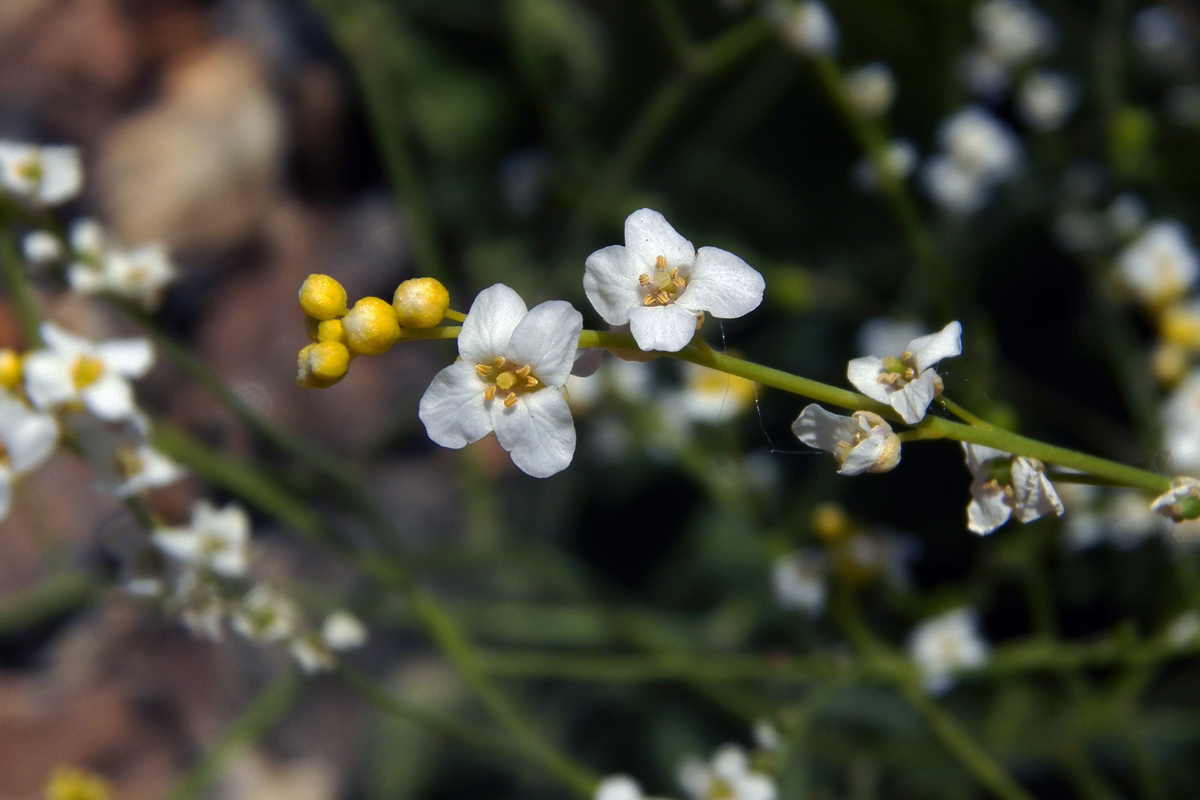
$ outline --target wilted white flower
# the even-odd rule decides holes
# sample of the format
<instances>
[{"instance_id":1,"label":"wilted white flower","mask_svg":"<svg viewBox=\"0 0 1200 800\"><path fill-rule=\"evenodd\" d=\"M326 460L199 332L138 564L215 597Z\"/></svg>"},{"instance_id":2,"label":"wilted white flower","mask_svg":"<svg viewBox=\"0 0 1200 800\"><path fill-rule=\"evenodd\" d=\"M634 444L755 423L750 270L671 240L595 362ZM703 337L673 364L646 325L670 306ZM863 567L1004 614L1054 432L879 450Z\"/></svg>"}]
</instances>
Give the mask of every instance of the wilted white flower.
<instances>
[{"instance_id":1,"label":"wilted white flower","mask_svg":"<svg viewBox=\"0 0 1200 800\"><path fill-rule=\"evenodd\" d=\"M815 404L809 404L792 425L793 432L804 444L831 452L839 466L839 474L851 476L866 472L877 473L892 470L900 462L900 442L887 421L872 412L857 411L848 417L832 413Z\"/></svg>"},{"instance_id":2,"label":"wilted white flower","mask_svg":"<svg viewBox=\"0 0 1200 800\"><path fill-rule=\"evenodd\" d=\"M919 154L914 144L906 139L894 139L888 144L885 160L888 172L898 181L903 181L913 174L919 160ZM878 189L880 184L879 175L874 163L869 157L863 157L855 166L852 178L856 186L864 191L873 191Z\"/></svg>"},{"instance_id":3,"label":"wilted white flower","mask_svg":"<svg viewBox=\"0 0 1200 800\"><path fill-rule=\"evenodd\" d=\"M1006 126L980 106L969 106L944 121L939 129L938 138L944 154L929 159L923 171L925 189L933 200L949 210L961 213L972 213L987 203L995 186L1010 179L1019 168L1022 156L1019 140Z\"/></svg>"},{"instance_id":4,"label":"wilted white flower","mask_svg":"<svg viewBox=\"0 0 1200 800\"><path fill-rule=\"evenodd\" d=\"M574 454L576 437L570 410L562 391L575 359L583 316L565 301L547 301L528 311L518 293L501 283L479 292L465 319L457 342L461 359L438 373L420 401L419 416L431 440L454 450L479 440L494 431L501 446L510 453L516 466L533 477L547 477L567 468Z\"/></svg>"},{"instance_id":5,"label":"wilted white flower","mask_svg":"<svg viewBox=\"0 0 1200 800\"><path fill-rule=\"evenodd\" d=\"M1006 67L1014 67L1052 51L1055 43L1054 27L1047 16L1031 4L1022 0L989 0L976 7L972 15L972 21L985 52Z\"/></svg>"},{"instance_id":6,"label":"wilted white flower","mask_svg":"<svg viewBox=\"0 0 1200 800\"><path fill-rule=\"evenodd\" d=\"M777 558L772 567L772 582L776 601L782 607L801 611L811 616L818 616L824 608L828 593L827 582L828 562L823 550L816 548L805 548Z\"/></svg>"},{"instance_id":7,"label":"wilted white flower","mask_svg":"<svg viewBox=\"0 0 1200 800\"><path fill-rule=\"evenodd\" d=\"M58 237L48 231L37 230L29 233L24 237L22 244L22 250L25 259L34 264L41 264L51 262L60 258L63 253L62 245Z\"/></svg>"},{"instance_id":8,"label":"wilted white flower","mask_svg":"<svg viewBox=\"0 0 1200 800\"><path fill-rule=\"evenodd\" d=\"M1062 127L1078 105L1078 90L1073 82L1062 74L1045 70L1040 70L1033 73L1022 82L1017 97L1018 109L1024 122L1031 128L1040 132L1054 131Z\"/></svg>"},{"instance_id":9,"label":"wilted white flower","mask_svg":"<svg viewBox=\"0 0 1200 800\"><path fill-rule=\"evenodd\" d=\"M774 800L777 794L774 782L768 775L751 770L749 758L745 750L736 744L726 744L719 748L707 764L694 757L685 758L679 769L679 780L687 795L694 800Z\"/></svg>"},{"instance_id":10,"label":"wilted white flower","mask_svg":"<svg viewBox=\"0 0 1200 800\"><path fill-rule=\"evenodd\" d=\"M847 378L857 389L878 402L891 405L907 424L915 424L923 418L929 405L943 390L942 382L934 367L941 360L961 354L961 325L956 321L948 324L939 332L919 337L910 341L900 355L883 358L868 356L855 359L848 363Z\"/></svg>"},{"instance_id":11,"label":"wilted white flower","mask_svg":"<svg viewBox=\"0 0 1200 800\"><path fill-rule=\"evenodd\" d=\"M334 651L346 651L359 648L365 645L368 639L368 632L366 627L355 615L343 610L338 610L328 615L322 625L321 634L322 640Z\"/></svg>"},{"instance_id":12,"label":"wilted white flower","mask_svg":"<svg viewBox=\"0 0 1200 800\"><path fill-rule=\"evenodd\" d=\"M961 608L920 623L913 631L909 638L908 649L911 657L920 669L924 686L930 693L941 693L951 688L954 683L953 674L958 671L980 667L987 663L989 656L989 645L979 632L976 614L971 609Z\"/></svg>"},{"instance_id":13,"label":"wilted white flower","mask_svg":"<svg viewBox=\"0 0 1200 800\"><path fill-rule=\"evenodd\" d=\"M55 448L59 435L59 428L54 416L32 410L19 400L4 392L0 392L0 520L7 516L11 503L13 484L16 476L28 473L45 461Z\"/></svg>"},{"instance_id":14,"label":"wilted white flower","mask_svg":"<svg viewBox=\"0 0 1200 800\"><path fill-rule=\"evenodd\" d=\"M837 49L839 42L839 32L837 22L828 8L823 2L808 0L794 4L776 1L767 6L768 17L778 28L786 46L799 54L814 56L831 54Z\"/></svg>"},{"instance_id":15,"label":"wilted white flower","mask_svg":"<svg viewBox=\"0 0 1200 800\"><path fill-rule=\"evenodd\" d=\"M891 70L884 62L875 62L859 68L849 73L844 80L844 87L849 104L863 115L869 117L879 117L886 113L894 102L896 91L896 80Z\"/></svg>"},{"instance_id":16,"label":"wilted white flower","mask_svg":"<svg viewBox=\"0 0 1200 800\"><path fill-rule=\"evenodd\" d=\"M233 628L242 635L252 640L268 642L281 642L293 635L301 617L293 601L278 591L266 586L259 585L250 590L231 611L231 620Z\"/></svg>"},{"instance_id":17,"label":"wilted white flower","mask_svg":"<svg viewBox=\"0 0 1200 800\"><path fill-rule=\"evenodd\" d=\"M1062 516L1064 509L1052 483L1045 475L1043 464L1039 460L1009 454L992 448L963 442L962 445L972 477L971 493L973 497L968 506L968 529L980 534L989 534L1007 522L1011 516L1022 522L1030 522L1052 512Z\"/></svg>"},{"instance_id":18,"label":"wilted white flower","mask_svg":"<svg viewBox=\"0 0 1200 800\"><path fill-rule=\"evenodd\" d=\"M47 321L39 329L46 346L29 354L24 361L25 387L30 400L40 409L50 409L79 400L93 414L104 420L114 421L132 418L136 411L130 379L143 376L153 364L153 352L148 340L139 338L94 343L66 332Z\"/></svg>"},{"instance_id":19,"label":"wilted white flower","mask_svg":"<svg viewBox=\"0 0 1200 800\"><path fill-rule=\"evenodd\" d=\"M245 510L233 503L219 510L205 500L193 503L190 524L186 527L164 529L153 533L153 541L163 553L189 567L208 570L227 578L244 577L249 563L250 520Z\"/></svg>"},{"instance_id":20,"label":"wilted white flower","mask_svg":"<svg viewBox=\"0 0 1200 800\"><path fill-rule=\"evenodd\" d=\"M1146 304L1157 305L1183 295L1194 285L1200 273L1200 264L1187 229L1177 220L1160 220L1147 227L1143 234L1123 251L1117 259L1118 273L1129 288Z\"/></svg>"},{"instance_id":21,"label":"wilted white flower","mask_svg":"<svg viewBox=\"0 0 1200 800\"><path fill-rule=\"evenodd\" d=\"M1193 63L1194 47L1183 22L1172 9L1162 4L1141 9L1133 18L1132 35L1134 45L1140 56L1152 67L1166 73L1185 72Z\"/></svg>"},{"instance_id":22,"label":"wilted white flower","mask_svg":"<svg viewBox=\"0 0 1200 800\"><path fill-rule=\"evenodd\" d=\"M698 251L656 211L641 208L625 220L625 246L613 245L592 253L586 261L583 285L590 302L610 325L630 325L630 331L641 350L679 351L692 340L700 315L707 313L724 320L743 316L761 305L765 283L763 276L736 255L715 247L702 247Z\"/></svg>"},{"instance_id":23,"label":"wilted white flower","mask_svg":"<svg viewBox=\"0 0 1200 800\"><path fill-rule=\"evenodd\" d=\"M1162 516L1175 522L1200 518L1200 483L1195 479L1185 476L1175 478L1171 482L1171 488L1152 502L1151 509Z\"/></svg>"},{"instance_id":24,"label":"wilted white flower","mask_svg":"<svg viewBox=\"0 0 1200 800\"><path fill-rule=\"evenodd\" d=\"M83 171L79 149L72 146L43 146L0 139L0 188L11 194L44 206L56 206L77 197L83 188Z\"/></svg>"}]
</instances>

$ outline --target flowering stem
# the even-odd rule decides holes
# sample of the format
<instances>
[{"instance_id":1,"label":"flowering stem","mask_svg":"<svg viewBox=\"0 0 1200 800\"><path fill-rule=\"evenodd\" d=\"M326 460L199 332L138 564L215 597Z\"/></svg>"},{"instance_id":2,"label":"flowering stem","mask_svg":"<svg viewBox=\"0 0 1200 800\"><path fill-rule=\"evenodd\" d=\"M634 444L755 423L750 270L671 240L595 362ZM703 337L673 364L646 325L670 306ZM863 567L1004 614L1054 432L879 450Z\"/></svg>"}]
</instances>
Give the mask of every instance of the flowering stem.
<instances>
[{"instance_id":1,"label":"flowering stem","mask_svg":"<svg viewBox=\"0 0 1200 800\"><path fill-rule=\"evenodd\" d=\"M990 428L994 426L963 408L943 395L936 399L945 409L973 427L986 428Z\"/></svg>"},{"instance_id":2,"label":"flowering stem","mask_svg":"<svg viewBox=\"0 0 1200 800\"><path fill-rule=\"evenodd\" d=\"M33 290L24 273L24 268L18 253L14 235L7 219L0 219L0 269L3 273L6 286L16 310L18 322L27 346L31 348L41 347L42 343L39 330L41 316Z\"/></svg>"}]
</instances>

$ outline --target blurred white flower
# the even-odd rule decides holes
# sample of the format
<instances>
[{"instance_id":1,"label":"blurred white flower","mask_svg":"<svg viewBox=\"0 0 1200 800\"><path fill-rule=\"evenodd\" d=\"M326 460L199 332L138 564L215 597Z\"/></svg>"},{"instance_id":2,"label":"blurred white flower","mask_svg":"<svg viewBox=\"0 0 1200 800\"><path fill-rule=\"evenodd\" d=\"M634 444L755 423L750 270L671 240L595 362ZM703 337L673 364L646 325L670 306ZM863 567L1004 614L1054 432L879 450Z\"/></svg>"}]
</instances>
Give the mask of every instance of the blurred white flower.
<instances>
[{"instance_id":1,"label":"blurred white flower","mask_svg":"<svg viewBox=\"0 0 1200 800\"><path fill-rule=\"evenodd\" d=\"M876 401L891 405L906 423L915 424L923 418L929 405L942 391L942 380L934 368L941 360L961 354L961 325L956 321L948 324L939 332L919 337L910 341L899 355L882 358L871 356L860 357L849 362L847 373L848 379L857 389Z\"/></svg>"},{"instance_id":2,"label":"blurred white flower","mask_svg":"<svg viewBox=\"0 0 1200 800\"><path fill-rule=\"evenodd\" d=\"M645 796L639 782L627 775L620 774L604 777L597 786L594 795L594 800L644 800Z\"/></svg>"},{"instance_id":3,"label":"blurred white flower","mask_svg":"<svg viewBox=\"0 0 1200 800\"><path fill-rule=\"evenodd\" d=\"M975 8L972 17L972 22L980 38L983 51L1007 67L1016 67L1032 59L1052 52L1055 45L1055 35L1054 26L1046 15L1031 4L1022 0L988 0Z\"/></svg>"},{"instance_id":4,"label":"blurred white flower","mask_svg":"<svg viewBox=\"0 0 1200 800\"><path fill-rule=\"evenodd\" d=\"M1063 126L1078 106L1079 92L1074 82L1060 73L1044 70L1039 70L1031 74L1022 82L1017 97L1018 110L1024 122L1035 131L1046 132L1057 130Z\"/></svg>"},{"instance_id":5,"label":"blurred white flower","mask_svg":"<svg viewBox=\"0 0 1200 800\"><path fill-rule=\"evenodd\" d=\"M1039 460L1009 454L992 448L963 442L962 445L972 477L971 489L972 499L967 506L968 528L975 533L988 534L1000 527L1012 517L1022 522L1029 522L1051 512L1061 516L1065 511L1052 483L1045 475L1043 464Z\"/></svg>"},{"instance_id":6,"label":"blurred white flower","mask_svg":"<svg viewBox=\"0 0 1200 800\"><path fill-rule=\"evenodd\" d=\"M639 349L678 352L692 340L700 315L706 313L725 320L747 315L761 304L765 283L763 277L738 256L716 247L703 247L696 251L691 242L679 234L657 210L641 209L631 214L625 221L625 245L613 245L591 253L586 262L583 283L586 294L596 310L611 326L628 324Z\"/></svg>"},{"instance_id":7,"label":"blurred white flower","mask_svg":"<svg viewBox=\"0 0 1200 800\"><path fill-rule=\"evenodd\" d=\"M805 548L777 558L772 567L772 583L776 602L782 607L801 611L811 616L818 616L824 608L828 594L827 583L828 561L823 550L819 548Z\"/></svg>"},{"instance_id":8,"label":"blurred white flower","mask_svg":"<svg viewBox=\"0 0 1200 800\"><path fill-rule=\"evenodd\" d=\"M1146 223L1148 216L1148 210L1143 200L1134 193L1126 192L1114 198L1106 213L1107 221L1113 232L1119 239L1129 239L1138 233Z\"/></svg>"},{"instance_id":9,"label":"blurred white flower","mask_svg":"<svg viewBox=\"0 0 1200 800\"><path fill-rule=\"evenodd\" d=\"M1166 397L1161 414L1164 428L1163 443L1170 454L1175 469L1187 473L1200 473L1200 371L1194 371Z\"/></svg>"},{"instance_id":10,"label":"blurred white flower","mask_svg":"<svg viewBox=\"0 0 1200 800\"><path fill-rule=\"evenodd\" d=\"M63 247L58 237L48 231L36 230L27 234L22 241L22 250L24 258L29 262L35 264L42 264L58 260L63 254Z\"/></svg>"},{"instance_id":11,"label":"blurred white flower","mask_svg":"<svg viewBox=\"0 0 1200 800\"><path fill-rule=\"evenodd\" d=\"M849 104L862 115L873 118L886 114L894 102L896 91L896 81L893 73L886 63L875 62L851 71L844 79L844 88Z\"/></svg>"},{"instance_id":12,"label":"blurred white flower","mask_svg":"<svg viewBox=\"0 0 1200 800\"><path fill-rule=\"evenodd\" d=\"M65 417L67 426L75 435L82 455L95 474L99 488L120 498L129 497L145 490L166 486L182 478L187 472L174 461L152 447L147 440L149 422L140 416L117 423L107 423L90 415L70 414Z\"/></svg>"},{"instance_id":13,"label":"blurred white flower","mask_svg":"<svg viewBox=\"0 0 1200 800\"><path fill-rule=\"evenodd\" d=\"M813 56L832 54L839 46L839 32L836 20L824 2L808 0L793 4L784 0L774 0L766 6L767 18L776 25L786 46L799 54Z\"/></svg>"},{"instance_id":14,"label":"blurred white flower","mask_svg":"<svg viewBox=\"0 0 1200 800\"><path fill-rule=\"evenodd\" d=\"M568 467L575 452L576 436L570 409L562 391L576 357L583 316L566 301L547 301L528 311L518 293L501 283L479 292L464 321L457 341L461 359L438 373L420 400L419 415L431 440L444 447L456 449L477 441L494 431L501 446L510 453L516 466L533 477L548 477Z\"/></svg>"},{"instance_id":15,"label":"blurred white flower","mask_svg":"<svg viewBox=\"0 0 1200 800\"><path fill-rule=\"evenodd\" d=\"M693 800L774 800L777 794L774 782L767 774L751 771L749 758L745 750L736 744L726 744L719 748L707 764L694 756L684 759L679 768L679 780L686 794Z\"/></svg>"},{"instance_id":16,"label":"blurred white flower","mask_svg":"<svg viewBox=\"0 0 1200 800\"><path fill-rule=\"evenodd\" d=\"M173 605L177 606L183 623L194 635L203 637L215 642L223 639L223 626L228 607L221 595L219 587L212 577L198 570L189 569L182 572L174 589L171 601Z\"/></svg>"},{"instance_id":17,"label":"blurred white flower","mask_svg":"<svg viewBox=\"0 0 1200 800\"><path fill-rule=\"evenodd\" d=\"M332 650L341 652L361 648L366 644L368 639L368 629L355 615L343 610L333 612L326 617L321 629L321 638Z\"/></svg>"},{"instance_id":18,"label":"blurred white flower","mask_svg":"<svg viewBox=\"0 0 1200 800\"><path fill-rule=\"evenodd\" d=\"M944 153L928 160L923 172L924 187L931 198L946 209L959 213L973 213L987 203L994 188L1015 175L1021 163L1022 153L1019 140L1006 126L980 106L969 106L943 122L939 129L938 139Z\"/></svg>"},{"instance_id":19,"label":"blurred white flower","mask_svg":"<svg viewBox=\"0 0 1200 800\"><path fill-rule=\"evenodd\" d=\"M1186 228L1177 220L1160 220L1148 226L1143 234L1118 255L1117 267L1120 277L1141 301L1149 305L1158 305L1182 295L1192 288L1200 274L1200 263Z\"/></svg>"},{"instance_id":20,"label":"blurred white flower","mask_svg":"<svg viewBox=\"0 0 1200 800\"><path fill-rule=\"evenodd\" d=\"M911 633L908 644L909 655L916 663L921 672L924 686L928 692L939 694L948 690L954 685L954 673L961 670L977 668L986 664L990 656L988 643L979 632L977 616L972 609L960 608L922 622Z\"/></svg>"},{"instance_id":21,"label":"blurred white flower","mask_svg":"<svg viewBox=\"0 0 1200 800\"><path fill-rule=\"evenodd\" d=\"M96 417L109 421L128 419L137 413L132 390L129 380L143 376L153 364L153 352L148 341L142 338L117 340L94 343L66 332L47 321L41 325L40 332L46 346L30 353L24 360L25 388L30 399L39 409L50 409L79 401Z\"/></svg>"},{"instance_id":22,"label":"blurred white flower","mask_svg":"<svg viewBox=\"0 0 1200 800\"><path fill-rule=\"evenodd\" d=\"M67 277L72 290L84 294L107 292L141 303L145 308L153 308L158 305L162 291L176 276L176 270L164 245L160 243L150 243L128 250L110 249L105 252L98 267L83 261L77 261L68 268Z\"/></svg>"},{"instance_id":23,"label":"blurred white flower","mask_svg":"<svg viewBox=\"0 0 1200 800\"><path fill-rule=\"evenodd\" d=\"M30 472L46 460L53 451L59 438L59 425L52 415L35 411L6 392L0 392L0 520L7 516L11 503L13 484L17 476Z\"/></svg>"},{"instance_id":24,"label":"blurred white flower","mask_svg":"<svg viewBox=\"0 0 1200 800\"><path fill-rule=\"evenodd\" d=\"M163 553L186 566L198 569L206 569L227 578L239 578L246 574L249 563L250 520L245 510L233 503L219 510L207 501L201 500L193 503L190 524L185 527L163 529L153 533L153 541Z\"/></svg>"},{"instance_id":25,"label":"blurred white flower","mask_svg":"<svg viewBox=\"0 0 1200 800\"><path fill-rule=\"evenodd\" d=\"M914 144L906 139L895 139L888 143L885 160L887 170L897 181L903 181L913 174L919 160L919 154ZM852 176L853 183L862 191L876 191L880 185L879 175L874 163L869 157L864 156L856 163Z\"/></svg>"},{"instance_id":26,"label":"blurred white flower","mask_svg":"<svg viewBox=\"0 0 1200 800\"><path fill-rule=\"evenodd\" d=\"M294 635L300 619L300 614L292 600L278 591L267 586L259 585L250 590L231 611L231 622L234 630L251 640L267 642L281 642Z\"/></svg>"},{"instance_id":27,"label":"blurred white flower","mask_svg":"<svg viewBox=\"0 0 1200 800\"><path fill-rule=\"evenodd\" d=\"M857 411L848 417L829 412L817 404L806 406L792 426L793 432L804 444L831 452L839 465L838 474L853 476L867 472L876 473L889 471L899 464L901 453L900 441L886 420L871 412Z\"/></svg>"},{"instance_id":28,"label":"blurred white flower","mask_svg":"<svg viewBox=\"0 0 1200 800\"><path fill-rule=\"evenodd\" d=\"M1195 644L1200 634L1200 613L1189 611L1176 618L1167 628L1164 635L1168 643L1173 647L1180 648Z\"/></svg>"},{"instance_id":29,"label":"blurred white flower","mask_svg":"<svg viewBox=\"0 0 1200 800\"><path fill-rule=\"evenodd\" d=\"M863 323L858 332L856 339L857 352L862 356L881 358L903 351L909 342L928 333L928 329L921 323L916 321L883 317L874 317Z\"/></svg>"},{"instance_id":30,"label":"blurred white flower","mask_svg":"<svg viewBox=\"0 0 1200 800\"><path fill-rule=\"evenodd\" d=\"M1134 17L1132 24L1132 37L1134 46L1141 58L1151 67L1165 73L1182 73L1192 66L1194 55L1194 47L1185 25L1174 10L1163 4L1141 9Z\"/></svg>"},{"instance_id":31,"label":"blurred white flower","mask_svg":"<svg viewBox=\"0 0 1200 800\"><path fill-rule=\"evenodd\" d=\"M741 415L753 405L757 395L755 382L722 372L688 363L684 363L685 388L674 399L677 408L685 419L692 422L715 423L729 420Z\"/></svg>"},{"instance_id":32,"label":"blurred white flower","mask_svg":"<svg viewBox=\"0 0 1200 800\"><path fill-rule=\"evenodd\" d=\"M77 197L83 188L83 170L79 148L71 146L43 146L0 139L0 188L13 195L43 206L56 206Z\"/></svg>"},{"instance_id":33,"label":"blurred white flower","mask_svg":"<svg viewBox=\"0 0 1200 800\"><path fill-rule=\"evenodd\" d=\"M782 750L785 743L782 735L771 721L766 719L760 719L754 723L753 732L755 743L759 749L769 752L778 752Z\"/></svg>"}]
</instances>

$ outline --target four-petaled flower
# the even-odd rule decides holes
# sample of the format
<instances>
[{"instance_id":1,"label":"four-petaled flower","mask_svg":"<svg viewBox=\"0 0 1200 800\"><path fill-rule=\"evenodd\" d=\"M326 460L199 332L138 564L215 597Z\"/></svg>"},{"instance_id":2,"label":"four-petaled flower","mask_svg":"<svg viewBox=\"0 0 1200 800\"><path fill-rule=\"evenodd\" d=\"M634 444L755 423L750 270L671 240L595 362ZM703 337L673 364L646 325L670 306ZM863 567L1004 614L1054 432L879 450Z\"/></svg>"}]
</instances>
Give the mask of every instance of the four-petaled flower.
<instances>
[{"instance_id":1,"label":"four-petaled flower","mask_svg":"<svg viewBox=\"0 0 1200 800\"><path fill-rule=\"evenodd\" d=\"M962 443L968 467L973 477L971 488L972 499L968 506L968 529L980 534L989 534L1014 517L1022 522L1030 522L1052 512L1062 516L1064 507L1052 483L1045 474L1043 464L1035 459L1017 456L985 446Z\"/></svg>"},{"instance_id":2,"label":"four-petaled flower","mask_svg":"<svg viewBox=\"0 0 1200 800\"><path fill-rule=\"evenodd\" d=\"M736 255L715 247L702 247L698 251L656 211L642 208L629 216L625 223L625 244L606 247L591 254L585 263L584 288L589 300L604 320L613 325L628 325L640 349L677 352L691 341L702 313L727 320L743 316L761 305L765 284L764 277Z\"/></svg>"},{"instance_id":3,"label":"four-petaled flower","mask_svg":"<svg viewBox=\"0 0 1200 800\"><path fill-rule=\"evenodd\" d=\"M190 524L184 527L159 530L153 534L153 541L163 553L189 567L208 570L228 578L237 578L246 575L249 559L250 520L245 510L233 504L219 510L204 500L193 504Z\"/></svg>"},{"instance_id":4,"label":"four-petaled flower","mask_svg":"<svg viewBox=\"0 0 1200 800\"><path fill-rule=\"evenodd\" d=\"M679 769L679 780L685 791L694 800L774 800L777 794L775 785L769 775L752 770L748 754L741 746L734 744L725 744L717 750L708 765L693 756L684 760Z\"/></svg>"},{"instance_id":5,"label":"four-petaled flower","mask_svg":"<svg viewBox=\"0 0 1200 800\"><path fill-rule=\"evenodd\" d=\"M913 339L898 357L879 358L870 356L855 359L849 362L847 374L849 380L857 389L876 401L891 405L906 423L915 424L921 421L930 403L942 392L943 384L933 366L943 359L961 354L961 325L956 321L948 324L939 332Z\"/></svg>"},{"instance_id":6,"label":"four-petaled flower","mask_svg":"<svg viewBox=\"0 0 1200 800\"><path fill-rule=\"evenodd\" d=\"M457 342L461 359L438 373L420 401L419 414L430 438L441 446L457 449L479 440L494 431L501 446L510 453L516 466L533 477L548 477L568 467L577 443L572 417L562 390L575 359L583 316L566 301L547 301L528 311L521 297L507 285L497 284L479 293L466 316Z\"/></svg>"},{"instance_id":7,"label":"four-petaled flower","mask_svg":"<svg viewBox=\"0 0 1200 800\"><path fill-rule=\"evenodd\" d=\"M80 401L95 416L108 421L128 419L134 416L137 412L129 379L142 377L153 365L153 351L148 341L140 338L116 340L94 343L66 332L51 323L43 323L39 331L47 347L31 352L24 361L25 387L30 400L39 409L49 409Z\"/></svg>"},{"instance_id":8,"label":"four-petaled flower","mask_svg":"<svg viewBox=\"0 0 1200 800\"><path fill-rule=\"evenodd\" d=\"M925 689L932 693L941 693L951 688L954 682L953 675L956 671L984 666L989 659L989 645L979 632L977 616L970 608L959 608L923 622L915 628L909 638L908 647L910 655L920 669Z\"/></svg>"},{"instance_id":9,"label":"four-petaled flower","mask_svg":"<svg viewBox=\"0 0 1200 800\"><path fill-rule=\"evenodd\" d=\"M900 441L886 420L871 411L857 411L848 417L834 414L815 404L809 404L791 426L794 433L804 444L831 452L839 466L839 474L851 476L869 472L876 473L889 471L899 464L901 453Z\"/></svg>"},{"instance_id":10,"label":"four-petaled flower","mask_svg":"<svg viewBox=\"0 0 1200 800\"><path fill-rule=\"evenodd\" d=\"M0 140L0 188L8 192L43 206L56 206L77 197L83 186L83 173L79 147L60 145L43 146L8 140Z\"/></svg>"}]
</instances>

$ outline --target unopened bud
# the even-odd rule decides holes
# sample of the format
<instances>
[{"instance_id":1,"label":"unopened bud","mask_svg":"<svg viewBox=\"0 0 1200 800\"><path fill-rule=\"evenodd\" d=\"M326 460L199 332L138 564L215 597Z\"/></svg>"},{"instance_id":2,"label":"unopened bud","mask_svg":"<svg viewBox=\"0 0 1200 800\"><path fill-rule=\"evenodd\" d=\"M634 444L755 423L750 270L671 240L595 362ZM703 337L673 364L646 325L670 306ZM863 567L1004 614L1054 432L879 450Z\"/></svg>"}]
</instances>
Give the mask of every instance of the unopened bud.
<instances>
[{"instance_id":1,"label":"unopened bud","mask_svg":"<svg viewBox=\"0 0 1200 800\"><path fill-rule=\"evenodd\" d=\"M304 388L326 388L335 384L343 378L347 372L351 354L345 345L335 342L322 342L308 345L301 350L298 356L298 370L297 383Z\"/></svg>"},{"instance_id":2,"label":"unopened bud","mask_svg":"<svg viewBox=\"0 0 1200 800\"><path fill-rule=\"evenodd\" d=\"M402 327L422 329L434 327L442 321L449 307L449 292L437 279L427 277L410 279L401 283L394 294L393 307L399 323Z\"/></svg>"},{"instance_id":3,"label":"unopened bud","mask_svg":"<svg viewBox=\"0 0 1200 800\"><path fill-rule=\"evenodd\" d=\"M401 332L392 306L382 299L374 297L360 299L342 321L349 348L357 353L365 355L379 355L385 352L400 339Z\"/></svg>"},{"instance_id":4,"label":"unopened bud","mask_svg":"<svg viewBox=\"0 0 1200 800\"><path fill-rule=\"evenodd\" d=\"M0 386L9 391L16 389L21 383L23 379L23 365L21 357L16 351L9 349L0 349Z\"/></svg>"},{"instance_id":5,"label":"unopened bud","mask_svg":"<svg viewBox=\"0 0 1200 800\"><path fill-rule=\"evenodd\" d=\"M345 345L347 344L347 337L343 323L339 320L329 320L320 322L317 328L316 342L336 342Z\"/></svg>"},{"instance_id":6,"label":"unopened bud","mask_svg":"<svg viewBox=\"0 0 1200 800\"><path fill-rule=\"evenodd\" d=\"M336 280L326 275L312 274L307 277L299 291L299 304L306 314L319 320L330 320L347 314L347 295L343 286Z\"/></svg>"}]
</instances>

